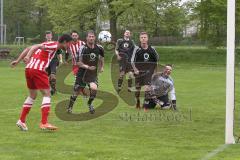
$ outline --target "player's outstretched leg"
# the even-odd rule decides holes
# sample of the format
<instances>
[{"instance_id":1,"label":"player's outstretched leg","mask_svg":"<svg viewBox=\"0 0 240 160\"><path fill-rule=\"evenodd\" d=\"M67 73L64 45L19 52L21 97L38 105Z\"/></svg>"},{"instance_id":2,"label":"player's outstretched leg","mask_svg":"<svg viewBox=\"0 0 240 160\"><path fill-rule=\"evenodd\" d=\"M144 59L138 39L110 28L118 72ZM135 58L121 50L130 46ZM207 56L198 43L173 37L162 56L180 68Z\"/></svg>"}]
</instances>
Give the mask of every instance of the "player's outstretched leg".
<instances>
[{"instance_id":1,"label":"player's outstretched leg","mask_svg":"<svg viewBox=\"0 0 240 160\"><path fill-rule=\"evenodd\" d=\"M57 128L57 127L49 123L48 122L48 118L50 110L51 104L51 100L50 95L48 96L45 94L44 93L41 109L42 116L41 118L41 122L39 127L44 130L56 130Z\"/></svg>"},{"instance_id":2,"label":"player's outstretched leg","mask_svg":"<svg viewBox=\"0 0 240 160\"><path fill-rule=\"evenodd\" d=\"M28 129L26 123L25 125L26 118L28 114L29 113L32 106L34 102L34 99L30 97L27 97L23 105L20 117L16 124L22 131L27 131Z\"/></svg>"},{"instance_id":3,"label":"player's outstretched leg","mask_svg":"<svg viewBox=\"0 0 240 160\"><path fill-rule=\"evenodd\" d=\"M76 84L74 86L73 94L71 95L69 103L67 107L67 111L68 113L72 113L73 107L74 104L78 96L80 90L81 91L83 89L80 85Z\"/></svg>"},{"instance_id":4,"label":"player's outstretched leg","mask_svg":"<svg viewBox=\"0 0 240 160\"><path fill-rule=\"evenodd\" d=\"M72 113L73 107L74 104L77 98L77 96L78 95L75 94L71 95L69 103L67 107L67 111L68 113Z\"/></svg>"},{"instance_id":5,"label":"player's outstretched leg","mask_svg":"<svg viewBox=\"0 0 240 160\"><path fill-rule=\"evenodd\" d=\"M93 104L92 104L96 96L97 92L97 85L94 83L90 83L90 96L88 102L89 112L92 114L96 113L95 112L95 110Z\"/></svg>"}]
</instances>

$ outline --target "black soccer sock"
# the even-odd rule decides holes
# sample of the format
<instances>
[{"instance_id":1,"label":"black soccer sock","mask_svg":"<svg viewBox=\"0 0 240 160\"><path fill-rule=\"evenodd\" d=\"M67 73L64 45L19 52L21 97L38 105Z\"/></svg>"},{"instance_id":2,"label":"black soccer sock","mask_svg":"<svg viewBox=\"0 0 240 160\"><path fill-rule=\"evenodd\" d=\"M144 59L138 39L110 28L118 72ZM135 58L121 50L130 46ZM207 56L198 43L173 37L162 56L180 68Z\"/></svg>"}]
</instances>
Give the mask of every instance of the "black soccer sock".
<instances>
[{"instance_id":1,"label":"black soccer sock","mask_svg":"<svg viewBox=\"0 0 240 160\"><path fill-rule=\"evenodd\" d=\"M91 104L92 106L92 103L96 96L97 91L95 90L90 90L90 96L88 102L89 107Z\"/></svg>"},{"instance_id":2,"label":"black soccer sock","mask_svg":"<svg viewBox=\"0 0 240 160\"><path fill-rule=\"evenodd\" d=\"M118 88L120 89L122 85L123 81L123 77L119 77L118 82Z\"/></svg>"},{"instance_id":3,"label":"black soccer sock","mask_svg":"<svg viewBox=\"0 0 240 160\"><path fill-rule=\"evenodd\" d=\"M77 95L73 95L70 97L70 101L68 107L69 108L73 108L73 106L77 98Z\"/></svg>"},{"instance_id":4,"label":"black soccer sock","mask_svg":"<svg viewBox=\"0 0 240 160\"><path fill-rule=\"evenodd\" d=\"M128 80L128 87L131 88L132 86L132 79L130 77Z\"/></svg>"},{"instance_id":5,"label":"black soccer sock","mask_svg":"<svg viewBox=\"0 0 240 160\"><path fill-rule=\"evenodd\" d=\"M136 108L140 108L140 89L142 88L136 87L135 97L137 102L136 104Z\"/></svg>"},{"instance_id":6,"label":"black soccer sock","mask_svg":"<svg viewBox=\"0 0 240 160\"><path fill-rule=\"evenodd\" d=\"M135 94L136 100L139 100L141 87L136 87L136 91Z\"/></svg>"},{"instance_id":7,"label":"black soccer sock","mask_svg":"<svg viewBox=\"0 0 240 160\"><path fill-rule=\"evenodd\" d=\"M50 79L50 85L52 90L55 91L56 91L56 79Z\"/></svg>"}]
</instances>

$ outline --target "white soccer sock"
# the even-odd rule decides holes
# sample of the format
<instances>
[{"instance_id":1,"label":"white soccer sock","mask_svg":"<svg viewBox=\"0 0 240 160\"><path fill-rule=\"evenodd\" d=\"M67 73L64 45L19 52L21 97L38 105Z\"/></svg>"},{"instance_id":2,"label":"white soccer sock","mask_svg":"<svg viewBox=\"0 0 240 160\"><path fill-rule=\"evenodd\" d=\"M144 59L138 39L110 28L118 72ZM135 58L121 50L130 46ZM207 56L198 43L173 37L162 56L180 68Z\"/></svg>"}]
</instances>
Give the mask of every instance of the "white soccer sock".
<instances>
[{"instance_id":1,"label":"white soccer sock","mask_svg":"<svg viewBox=\"0 0 240 160\"><path fill-rule=\"evenodd\" d=\"M23 107L32 107L33 104L35 100L30 97L27 97L23 105Z\"/></svg>"},{"instance_id":2,"label":"white soccer sock","mask_svg":"<svg viewBox=\"0 0 240 160\"><path fill-rule=\"evenodd\" d=\"M46 107L50 107L51 105L51 98L49 97L43 97L42 104L41 108Z\"/></svg>"}]
</instances>

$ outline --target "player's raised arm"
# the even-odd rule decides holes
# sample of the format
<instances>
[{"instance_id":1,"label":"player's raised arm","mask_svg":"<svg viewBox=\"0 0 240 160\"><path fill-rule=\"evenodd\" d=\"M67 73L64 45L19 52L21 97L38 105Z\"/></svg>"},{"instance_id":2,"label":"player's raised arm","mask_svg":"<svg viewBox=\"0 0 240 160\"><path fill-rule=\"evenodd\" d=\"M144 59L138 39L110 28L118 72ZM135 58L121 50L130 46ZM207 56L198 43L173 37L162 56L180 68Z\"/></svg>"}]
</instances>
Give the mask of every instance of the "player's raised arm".
<instances>
[{"instance_id":1,"label":"player's raised arm","mask_svg":"<svg viewBox=\"0 0 240 160\"><path fill-rule=\"evenodd\" d=\"M30 50L29 50L27 54L24 58L23 60L25 61L23 62L27 64L29 62L30 58L34 52L38 49L40 49L44 48L44 45L42 44L35 44L37 45L33 45Z\"/></svg>"},{"instance_id":2,"label":"player's raised arm","mask_svg":"<svg viewBox=\"0 0 240 160\"><path fill-rule=\"evenodd\" d=\"M31 46L26 48L25 48L21 54L20 54L16 60L12 61L10 65L12 66L10 67L15 67L27 54L31 48Z\"/></svg>"}]
</instances>

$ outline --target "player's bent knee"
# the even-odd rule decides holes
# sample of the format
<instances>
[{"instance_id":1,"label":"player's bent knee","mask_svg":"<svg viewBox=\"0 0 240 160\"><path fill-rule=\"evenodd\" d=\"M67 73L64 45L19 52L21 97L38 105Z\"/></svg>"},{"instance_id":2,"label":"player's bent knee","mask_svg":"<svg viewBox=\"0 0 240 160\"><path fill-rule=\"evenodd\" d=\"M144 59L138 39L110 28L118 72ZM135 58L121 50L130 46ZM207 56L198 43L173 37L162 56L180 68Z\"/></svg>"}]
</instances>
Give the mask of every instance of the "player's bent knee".
<instances>
[{"instance_id":1,"label":"player's bent knee","mask_svg":"<svg viewBox=\"0 0 240 160\"><path fill-rule=\"evenodd\" d=\"M90 89L93 90L97 90L98 89L97 84L93 83L90 83Z\"/></svg>"},{"instance_id":2,"label":"player's bent knee","mask_svg":"<svg viewBox=\"0 0 240 160\"><path fill-rule=\"evenodd\" d=\"M29 92L30 95L28 96L35 100L37 97L37 90L34 90L30 89Z\"/></svg>"},{"instance_id":3,"label":"player's bent knee","mask_svg":"<svg viewBox=\"0 0 240 160\"><path fill-rule=\"evenodd\" d=\"M50 74L50 80L52 81L56 81L56 75L54 74Z\"/></svg>"},{"instance_id":4,"label":"player's bent knee","mask_svg":"<svg viewBox=\"0 0 240 160\"><path fill-rule=\"evenodd\" d=\"M34 100L37 98L37 94L33 95L30 94L30 96L28 96Z\"/></svg>"}]
</instances>

